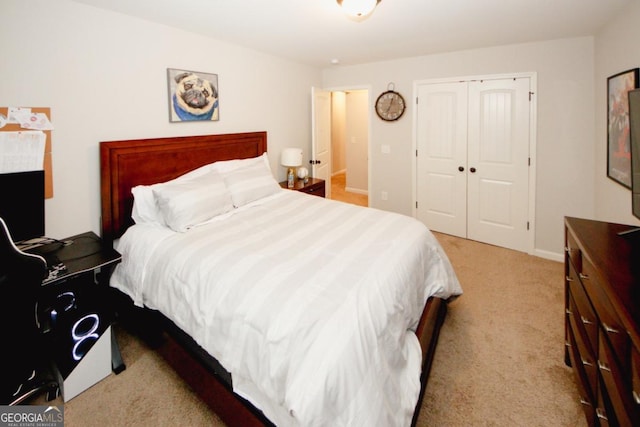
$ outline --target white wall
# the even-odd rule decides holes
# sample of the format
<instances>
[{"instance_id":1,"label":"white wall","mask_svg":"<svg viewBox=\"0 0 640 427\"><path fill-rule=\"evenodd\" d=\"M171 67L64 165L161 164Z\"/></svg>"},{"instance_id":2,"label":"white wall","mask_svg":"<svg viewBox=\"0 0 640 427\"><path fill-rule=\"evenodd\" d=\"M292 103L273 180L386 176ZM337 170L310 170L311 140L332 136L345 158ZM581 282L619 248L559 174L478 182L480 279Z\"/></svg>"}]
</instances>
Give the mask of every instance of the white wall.
<instances>
[{"instance_id":1,"label":"white wall","mask_svg":"<svg viewBox=\"0 0 640 427\"><path fill-rule=\"evenodd\" d=\"M267 131L271 165L279 180L284 180L284 169L277 164L283 147L302 147L308 160L310 145L310 87L321 85L321 74L319 70L179 30L64 0L3 0L0 9L0 51L3 59L0 69L0 105L5 106L27 106L50 107L55 128L52 134L53 154L54 197L46 201L46 231L49 236L60 238L90 230L100 233L99 141L110 140L256 131ZM220 120L216 122L169 123L166 68L177 68L218 74L220 98Z\"/></svg>"},{"instance_id":2,"label":"white wall","mask_svg":"<svg viewBox=\"0 0 640 427\"><path fill-rule=\"evenodd\" d=\"M369 93L365 90L355 90L347 92L346 127L346 161L347 165L346 184L347 191L363 194L368 194L368 159L369 121L363 118L368 118L368 109Z\"/></svg>"},{"instance_id":3,"label":"white wall","mask_svg":"<svg viewBox=\"0 0 640 427\"><path fill-rule=\"evenodd\" d=\"M631 191L607 177L607 78L626 70L640 67L640 3L632 2L628 8L617 18L607 24L596 37L595 50L595 74L596 78L595 91L596 106L595 113L596 132L595 145L595 170L596 218L605 221L629 224L640 224L631 214Z\"/></svg>"},{"instance_id":4,"label":"white wall","mask_svg":"<svg viewBox=\"0 0 640 427\"><path fill-rule=\"evenodd\" d=\"M345 171L347 167L346 156L346 124L345 120L346 102L347 97L346 92L340 91L333 91L331 95L332 104L331 109L331 152L332 156L331 171L332 175Z\"/></svg>"},{"instance_id":5,"label":"white wall","mask_svg":"<svg viewBox=\"0 0 640 427\"><path fill-rule=\"evenodd\" d=\"M535 231L535 244L537 252L543 256L560 257L563 246L563 217L567 215L594 217L594 182L593 178L594 148L594 39L590 37L576 38L465 51L360 65L326 68L323 72L323 87L350 87L372 85L372 101L392 83L408 102L409 108L398 122L383 122L373 115L370 135L371 153L371 193L369 197L371 206L411 215L414 201L412 192L413 132L413 83L420 80L458 76L474 76L515 73L536 72L538 85L537 102L537 181ZM381 154L381 146L386 144L392 148L389 154ZM383 191L388 192L388 201L382 201L379 194Z\"/></svg>"},{"instance_id":6,"label":"white wall","mask_svg":"<svg viewBox=\"0 0 640 427\"><path fill-rule=\"evenodd\" d=\"M355 66L337 66L320 71L282 59L149 22L63 0L2 0L0 19L0 50L4 57L0 73L0 105L50 107L55 128L53 135L54 198L47 200L47 234L57 238L89 230L100 231L99 141L109 140L264 130L268 131L272 166L279 179L284 179L284 170L276 164L282 147L302 147L308 160L310 145L310 87L371 87L370 99L374 99L392 83L409 101L409 109L398 122L385 123L371 115L371 206L411 215L412 209L413 83L419 80L457 76L534 72L538 73L537 178L536 248L541 252L561 253L562 247L562 219L565 214L628 223L638 223L630 214L629 190L606 178L606 76L640 65L640 48L638 44L640 5L635 2L596 36L456 52ZM220 122L168 123L166 67L218 73L221 101ZM380 147L389 144L392 153L381 154ZM381 190L389 193L387 202L380 199Z\"/></svg>"}]
</instances>

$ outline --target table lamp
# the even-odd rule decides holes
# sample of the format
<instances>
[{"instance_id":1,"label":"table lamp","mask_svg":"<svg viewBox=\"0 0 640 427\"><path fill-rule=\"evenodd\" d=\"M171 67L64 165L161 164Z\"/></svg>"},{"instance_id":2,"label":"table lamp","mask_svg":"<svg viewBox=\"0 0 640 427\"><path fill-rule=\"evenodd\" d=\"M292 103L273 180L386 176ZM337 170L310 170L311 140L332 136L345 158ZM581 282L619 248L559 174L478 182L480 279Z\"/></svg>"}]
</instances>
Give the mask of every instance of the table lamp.
<instances>
[{"instance_id":1,"label":"table lamp","mask_svg":"<svg viewBox=\"0 0 640 427\"><path fill-rule=\"evenodd\" d=\"M296 148L285 148L281 154L281 165L287 167L287 180L288 188L293 188L294 184L294 180L296 175L296 168L302 165L302 149Z\"/></svg>"}]
</instances>

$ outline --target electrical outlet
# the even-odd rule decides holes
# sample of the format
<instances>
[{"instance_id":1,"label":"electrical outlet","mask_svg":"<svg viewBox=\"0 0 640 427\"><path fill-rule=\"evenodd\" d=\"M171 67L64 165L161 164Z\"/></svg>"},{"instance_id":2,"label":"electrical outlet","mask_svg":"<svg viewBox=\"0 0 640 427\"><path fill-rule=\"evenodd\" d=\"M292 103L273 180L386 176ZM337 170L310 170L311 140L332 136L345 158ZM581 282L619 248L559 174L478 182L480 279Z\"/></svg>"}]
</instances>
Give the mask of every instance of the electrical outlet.
<instances>
[{"instance_id":1,"label":"electrical outlet","mask_svg":"<svg viewBox=\"0 0 640 427\"><path fill-rule=\"evenodd\" d=\"M385 201L388 200L388 193L386 191L382 191L381 194L381 200Z\"/></svg>"}]
</instances>

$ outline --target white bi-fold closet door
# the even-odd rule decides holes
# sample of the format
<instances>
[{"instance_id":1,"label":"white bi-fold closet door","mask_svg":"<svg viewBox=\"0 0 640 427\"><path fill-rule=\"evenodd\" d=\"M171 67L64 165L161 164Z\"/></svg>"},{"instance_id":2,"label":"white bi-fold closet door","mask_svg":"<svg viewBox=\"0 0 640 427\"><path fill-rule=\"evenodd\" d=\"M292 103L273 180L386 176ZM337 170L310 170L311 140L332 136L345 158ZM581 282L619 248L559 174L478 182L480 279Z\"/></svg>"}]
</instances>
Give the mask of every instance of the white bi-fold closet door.
<instances>
[{"instance_id":1,"label":"white bi-fold closet door","mask_svg":"<svg viewBox=\"0 0 640 427\"><path fill-rule=\"evenodd\" d=\"M432 230L526 252L531 250L529 208L530 174L531 78L518 77L421 84L417 85L416 156L416 216Z\"/></svg>"}]
</instances>

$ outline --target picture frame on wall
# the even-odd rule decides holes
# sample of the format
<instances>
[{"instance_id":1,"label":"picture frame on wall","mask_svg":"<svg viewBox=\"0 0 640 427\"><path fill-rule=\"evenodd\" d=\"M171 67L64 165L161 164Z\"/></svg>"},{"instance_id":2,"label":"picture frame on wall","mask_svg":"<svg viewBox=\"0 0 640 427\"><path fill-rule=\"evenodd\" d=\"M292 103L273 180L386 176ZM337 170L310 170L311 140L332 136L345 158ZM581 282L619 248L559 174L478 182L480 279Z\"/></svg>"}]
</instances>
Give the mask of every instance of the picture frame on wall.
<instances>
[{"instance_id":1,"label":"picture frame on wall","mask_svg":"<svg viewBox=\"0 0 640 427\"><path fill-rule=\"evenodd\" d=\"M217 74L169 68L168 67L167 72L169 103L169 116L170 122L200 121L219 121L219 101L218 78Z\"/></svg>"},{"instance_id":2,"label":"picture frame on wall","mask_svg":"<svg viewBox=\"0 0 640 427\"><path fill-rule=\"evenodd\" d=\"M631 188L631 168L628 97L629 90L638 88L639 69L635 68L613 75L607 79L607 176L627 188Z\"/></svg>"}]
</instances>

